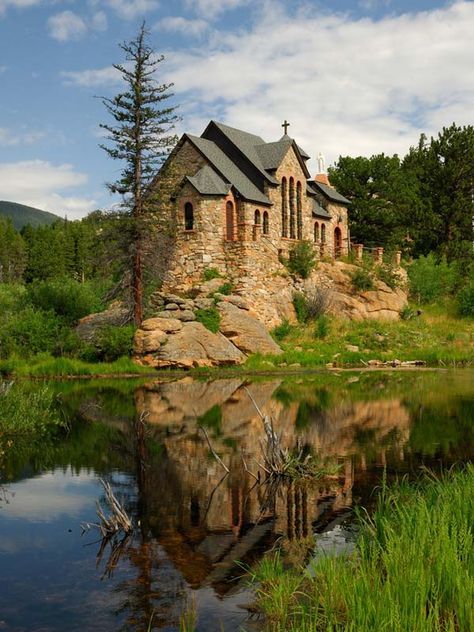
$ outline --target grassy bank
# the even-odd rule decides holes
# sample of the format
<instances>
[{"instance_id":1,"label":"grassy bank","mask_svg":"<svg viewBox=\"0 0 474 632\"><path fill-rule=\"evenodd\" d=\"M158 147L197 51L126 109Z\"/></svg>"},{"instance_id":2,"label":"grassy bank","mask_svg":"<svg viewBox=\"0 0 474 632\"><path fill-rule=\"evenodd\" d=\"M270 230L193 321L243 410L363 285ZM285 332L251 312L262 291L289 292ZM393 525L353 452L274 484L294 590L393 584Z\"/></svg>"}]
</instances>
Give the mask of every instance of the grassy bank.
<instances>
[{"instance_id":1,"label":"grassy bank","mask_svg":"<svg viewBox=\"0 0 474 632\"><path fill-rule=\"evenodd\" d=\"M28 359L12 358L0 361L0 375L19 377L36 377L97 376L111 376L140 375L153 373L153 369L140 366L127 357L123 357L113 362L87 362L76 358L60 357L54 357L48 354L39 354Z\"/></svg>"},{"instance_id":2,"label":"grassy bank","mask_svg":"<svg viewBox=\"0 0 474 632\"><path fill-rule=\"evenodd\" d=\"M470 318L457 318L447 306L429 306L423 308L423 313L410 319L393 322L367 321L353 322L325 315L313 323L278 328L274 333L284 351L283 356L252 356L245 365L248 369L268 369L272 367L298 364L303 367L322 367L332 363L335 367L354 366L366 366L371 360L390 361L396 360L405 361L417 360L424 361L429 366L451 366L459 364L468 365L474 364L474 320Z\"/></svg>"},{"instance_id":3,"label":"grassy bank","mask_svg":"<svg viewBox=\"0 0 474 632\"><path fill-rule=\"evenodd\" d=\"M440 480L427 478L417 486L403 482L390 490L382 490L373 519L360 518L360 531L355 552L350 555L317 557L306 570L285 570L278 556L264 560L255 571L254 578L259 584L257 591L259 605L267 617L267 630L273 632L320 632L386 630L393 632L471 632L474 628L474 532L474 466L469 465L464 472L448 473Z\"/></svg>"}]
</instances>

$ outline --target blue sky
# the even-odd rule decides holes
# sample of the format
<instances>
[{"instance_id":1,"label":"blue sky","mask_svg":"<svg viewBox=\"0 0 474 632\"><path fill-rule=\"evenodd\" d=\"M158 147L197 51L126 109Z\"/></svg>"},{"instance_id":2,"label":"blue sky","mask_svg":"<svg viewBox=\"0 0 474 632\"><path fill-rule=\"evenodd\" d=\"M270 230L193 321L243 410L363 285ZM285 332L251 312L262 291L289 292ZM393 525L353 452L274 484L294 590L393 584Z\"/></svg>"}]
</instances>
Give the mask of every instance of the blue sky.
<instances>
[{"instance_id":1,"label":"blue sky","mask_svg":"<svg viewBox=\"0 0 474 632\"><path fill-rule=\"evenodd\" d=\"M115 178L120 167L100 150L100 122L107 122L107 114L97 95L111 95L121 89L111 63L123 61L118 43L133 38L144 18L150 31L150 44L167 59L160 67L159 81L174 82L174 103L179 104L182 121L176 131L200 134L211 118L261 135L266 141L276 140L282 134L281 123L286 118L292 123L288 131L313 158L310 167L314 172L319 151L330 165L341 155L371 155L379 152L404 154L418 139L420 133L435 134L446 124L474 124L474 1L396 0L166 0L0 0L0 198L29 204L73 218L83 217L91 209L108 207L115 201L105 189L105 183Z\"/></svg>"}]
</instances>

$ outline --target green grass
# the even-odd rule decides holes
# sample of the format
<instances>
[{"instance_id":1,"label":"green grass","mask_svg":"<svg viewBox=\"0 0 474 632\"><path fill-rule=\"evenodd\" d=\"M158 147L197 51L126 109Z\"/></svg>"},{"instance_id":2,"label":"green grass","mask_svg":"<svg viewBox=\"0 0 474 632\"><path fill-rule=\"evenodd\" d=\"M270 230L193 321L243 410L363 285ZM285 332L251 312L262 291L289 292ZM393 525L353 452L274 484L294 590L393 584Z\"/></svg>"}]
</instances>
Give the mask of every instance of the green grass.
<instances>
[{"instance_id":1,"label":"green grass","mask_svg":"<svg viewBox=\"0 0 474 632\"><path fill-rule=\"evenodd\" d=\"M114 375L135 374L139 375L152 372L151 368L139 366L127 357L123 357L113 362L107 363L93 363L71 358L50 356L49 354L40 354L29 359L12 358L0 361L0 375L10 375L20 377L46 377Z\"/></svg>"},{"instance_id":2,"label":"green grass","mask_svg":"<svg viewBox=\"0 0 474 632\"><path fill-rule=\"evenodd\" d=\"M382 488L373 518L359 517L360 533L354 554L318 556L306 570L285 570L278 556L272 560L265 560L254 572L251 578L258 583L257 592L259 604L267 616L267 630L274 632L321 632L386 630L392 632L471 632L474 628L474 465L468 465L464 472L449 472L440 480L428 475L418 484L399 483L391 489Z\"/></svg>"}]
</instances>

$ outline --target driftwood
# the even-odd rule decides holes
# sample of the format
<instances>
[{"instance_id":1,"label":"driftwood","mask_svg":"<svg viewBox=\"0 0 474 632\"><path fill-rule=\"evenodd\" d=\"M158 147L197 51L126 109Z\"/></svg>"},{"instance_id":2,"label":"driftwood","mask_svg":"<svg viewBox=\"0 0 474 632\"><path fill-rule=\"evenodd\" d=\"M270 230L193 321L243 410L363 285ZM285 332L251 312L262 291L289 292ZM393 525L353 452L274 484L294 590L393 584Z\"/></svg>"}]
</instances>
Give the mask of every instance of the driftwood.
<instances>
[{"instance_id":1,"label":"driftwood","mask_svg":"<svg viewBox=\"0 0 474 632\"><path fill-rule=\"evenodd\" d=\"M131 520L122 506L113 493L110 484L101 479L100 481L104 487L106 502L111 512L110 516L105 515L99 502L96 502L99 523L82 523L83 532L88 531L94 528L98 529L103 538L107 538L123 531L126 535L133 531L133 525Z\"/></svg>"},{"instance_id":2,"label":"driftwood","mask_svg":"<svg viewBox=\"0 0 474 632\"><path fill-rule=\"evenodd\" d=\"M203 433L207 441L210 450L212 454L216 460L224 469L228 474L230 472L228 468L221 459L215 451L212 446L207 432L203 426L199 426L199 428Z\"/></svg>"}]
</instances>

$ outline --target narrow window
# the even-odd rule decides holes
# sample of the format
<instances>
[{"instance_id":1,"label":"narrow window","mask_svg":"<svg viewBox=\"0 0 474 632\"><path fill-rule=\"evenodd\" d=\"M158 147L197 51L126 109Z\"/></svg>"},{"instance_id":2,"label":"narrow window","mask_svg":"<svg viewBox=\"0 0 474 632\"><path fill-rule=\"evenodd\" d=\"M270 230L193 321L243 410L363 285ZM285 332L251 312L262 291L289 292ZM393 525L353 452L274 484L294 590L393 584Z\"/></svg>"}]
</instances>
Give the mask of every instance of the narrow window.
<instances>
[{"instance_id":1,"label":"narrow window","mask_svg":"<svg viewBox=\"0 0 474 632\"><path fill-rule=\"evenodd\" d=\"M189 231L194 229L194 212L193 205L189 202L188 201L185 205L184 210L184 216L185 230L189 230Z\"/></svg>"},{"instance_id":2,"label":"narrow window","mask_svg":"<svg viewBox=\"0 0 474 632\"><path fill-rule=\"evenodd\" d=\"M342 252L342 233L340 228L336 227L334 231L334 254L335 258L339 258L341 256Z\"/></svg>"},{"instance_id":3,"label":"narrow window","mask_svg":"<svg viewBox=\"0 0 474 632\"><path fill-rule=\"evenodd\" d=\"M323 224L321 226L321 241L323 244L326 243L326 226L327 225Z\"/></svg>"},{"instance_id":4,"label":"narrow window","mask_svg":"<svg viewBox=\"0 0 474 632\"><path fill-rule=\"evenodd\" d=\"M302 238L303 227L302 212L302 186L300 180L297 183L297 196L296 194L297 202L297 237L300 241Z\"/></svg>"},{"instance_id":5,"label":"narrow window","mask_svg":"<svg viewBox=\"0 0 474 632\"><path fill-rule=\"evenodd\" d=\"M263 234L268 235L269 233L269 216L267 211L264 211L263 216Z\"/></svg>"},{"instance_id":6,"label":"narrow window","mask_svg":"<svg viewBox=\"0 0 474 632\"><path fill-rule=\"evenodd\" d=\"M254 219L254 223L255 225L259 225L261 222L261 215L259 209L255 210Z\"/></svg>"},{"instance_id":7,"label":"narrow window","mask_svg":"<svg viewBox=\"0 0 474 632\"><path fill-rule=\"evenodd\" d=\"M290 239L296 239L295 203L295 191L294 180L291 176L289 184L289 198L290 220Z\"/></svg>"},{"instance_id":8,"label":"narrow window","mask_svg":"<svg viewBox=\"0 0 474 632\"><path fill-rule=\"evenodd\" d=\"M288 199L287 180L284 176L282 179L281 192L282 200L281 198L282 210L282 237L288 237Z\"/></svg>"},{"instance_id":9,"label":"narrow window","mask_svg":"<svg viewBox=\"0 0 474 632\"><path fill-rule=\"evenodd\" d=\"M319 242L320 237L319 224L317 221L314 224L314 240L315 242Z\"/></svg>"},{"instance_id":10,"label":"narrow window","mask_svg":"<svg viewBox=\"0 0 474 632\"><path fill-rule=\"evenodd\" d=\"M226 204L226 231L225 235L227 240L234 240L235 233L234 214L234 204L229 200Z\"/></svg>"}]
</instances>

